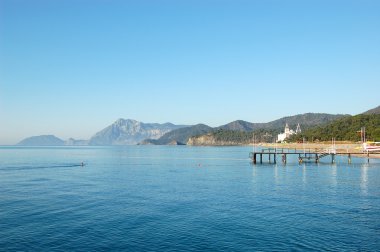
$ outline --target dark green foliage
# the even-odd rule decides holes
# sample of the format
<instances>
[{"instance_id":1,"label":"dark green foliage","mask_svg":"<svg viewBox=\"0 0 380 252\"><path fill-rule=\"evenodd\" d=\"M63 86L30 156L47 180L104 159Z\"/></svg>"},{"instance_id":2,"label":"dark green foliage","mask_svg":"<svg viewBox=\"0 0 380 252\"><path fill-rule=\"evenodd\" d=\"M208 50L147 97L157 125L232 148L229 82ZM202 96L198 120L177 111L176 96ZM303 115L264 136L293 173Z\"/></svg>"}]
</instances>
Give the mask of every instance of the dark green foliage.
<instances>
[{"instance_id":1,"label":"dark green foliage","mask_svg":"<svg viewBox=\"0 0 380 252\"><path fill-rule=\"evenodd\" d=\"M337 120L331 123L321 126L314 127L303 131L302 134L294 135L289 138L288 141L301 141L304 136L307 141L330 141L333 137L338 141L360 141L360 133L358 133L362 127L366 127L366 132L367 140L375 140L380 141L380 114L368 114L370 115L361 114L361 115L346 117Z\"/></svg>"},{"instance_id":2,"label":"dark green foliage","mask_svg":"<svg viewBox=\"0 0 380 252\"><path fill-rule=\"evenodd\" d=\"M285 124L288 123L288 124L291 129L295 129L298 123L301 125L302 130L319 125L323 125L341 118L349 117L349 115L344 115L340 114L336 115L321 113L307 113L303 114L292 116L282 118L268 123L265 127L265 128L276 129L281 128L282 132L283 131Z\"/></svg>"},{"instance_id":3,"label":"dark green foliage","mask_svg":"<svg viewBox=\"0 0 380 252\"><path fill-rule=\"evenodd\" d=\"M236 131L240 131L249 132L253 130L260 123L252 123L245 121L241 120L237 120L235 121L234 121L225 125L219 126L221 127L215 128L218 129ZM262 126L265 125L263 122Z\"/></svg>"},{"instance_id":4,"label":"dark green foliage","mask_svg":"<svg viewBox=\"0 0 380 252\"><path fill-rule=\"evenodd\" d=\"M249 144L253 143L253 135L255 138L255 142L273 142L277 136L277 135L280 130L281 129L275 130L271 130L261 129L249 132L240 131L226 130L222 129L218 129L208 134L214 137L215 140L221 144L225 143L226 144L234 144L238 145L245 144Z\"/></svg>"},{"instance_id":5,"label":"dark green foliage","mask_svg":"<svg viewBox=\"0 0 380 252\"><path fill-rule=\"evenodd\" d=\"M259 129L252 132L250 133L255 135L255 142L258 143L258 142L271 143L275 142L277 140L277 136L280 132L284 130L284 124L282 127L270 129Z\"/></svg>"},{"instance_id":6,"label":"dark green foliage","mask_svg":"<svg viewBox=\"0 0 380 252\"><path fill-rule=\"evenodd\" d=\"M240 144L244 144L251 143L252 141L252 132L236 131L219 129L211 133L215 140L219 142L224 142Z\"/></svg>"}]
</instances>

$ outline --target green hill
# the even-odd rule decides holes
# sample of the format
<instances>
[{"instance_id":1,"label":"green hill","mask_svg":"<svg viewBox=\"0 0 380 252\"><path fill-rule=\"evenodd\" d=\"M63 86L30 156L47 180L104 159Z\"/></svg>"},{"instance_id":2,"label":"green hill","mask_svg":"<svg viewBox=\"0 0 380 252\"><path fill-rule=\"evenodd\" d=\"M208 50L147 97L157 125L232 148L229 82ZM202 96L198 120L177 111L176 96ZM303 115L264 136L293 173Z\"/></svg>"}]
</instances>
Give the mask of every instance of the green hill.
<instances>
[{"instance_id":1,"label":"green hill","mask_svg":"<svg viewBox=\"0 0 380 252\"><path fill-rule=\"evenodd\" d=\"M299 123L303 129L309 128L315 126L325 124L344 117L351 116L349 115L338 114L314 113L306 113L304 114L299 114L297 115L284 117L267 123L252 123L241 120L237 120L222 126L215 128L218 129L249 132L257 129L277 130L279 134L279 132L284 129L286 122L292 128L296 128L297 124Z\"/></svg>"},{"instance_id":2,"label":"green hill","mask_svg":"<svg viewBox=\"0 0 380 252\"><path fill-rule=\"evenodd\" d=\"M187 144L192 145L212 146L213 145L217 146L238 145L247 145L253 143L253 135L256 142L272 142L276 139L277 135L277 131L275 130L260 129L253 131L249 132L233 130L216 129L206 134L194 136L190 138Z\"/></svg>"},{"instance_id":3,"label":"green hill","mask_svg":"<svg viewBox=\"0 0 380 252\"><path fill-rule=\"evenodd\" d=\"M337 115L332 114L320 113L304 113L306 114L301 114L293 116L284 117L280 119L267 123L267 125L263 128L270 129L279 129L280 127L281 131L283 131L285 124L288 123L289 127L293 129L294 128L295 129L298 123L301 125L302 130L308 129L308 128L320 125L323 125L327 123L332 122L336 120L341 118L350 117L350 115L336 114Z\"/></svg>"},{"instance_id":4,"label":"green hill","mask_svg":"<svg viewBox=\"0 0 380 252\"><path fill-rule=\"evenodd\" d=\"M347 117L349 115L338 115L318 113L308 113L285 117L266 123L252 123L241 120L237 120L222 126L216 128L212 128L203 124L177 129L167 133L158 139L146 139L139 144L165 145L173 143L182 144L187 144L189 139L192 139L193 143L205 145L226 145L236 145L252 143L253 139L252 137L254 132L257 143L258 142L274 142L281 131L283 131L285 124L288 123L291 128L295 128L298 123L301 125L302 129L306 129L316 125L321 125L343 117ZM207 135L207 137L201 138Z\"/></svg>"},{"instance_id":5,"label":"green hill","mask_svg":"<svg viewBox=\"0 0 380 252\"><path fill-rule=\"evenodd\" d=\"M303 139L303 137L308 141L328 141L334 138L338 141L360 141L360 134L357 132L360 131L361 127L366 127L366 132L367 140L375 140L380 141L380 114L362 114L354 116L346 117L337 120L333 122L327 124L323 126L319 126L315 127L305 130L300 134L291 136L288 141L299 141Z\"/></svg>"}]
</instances>

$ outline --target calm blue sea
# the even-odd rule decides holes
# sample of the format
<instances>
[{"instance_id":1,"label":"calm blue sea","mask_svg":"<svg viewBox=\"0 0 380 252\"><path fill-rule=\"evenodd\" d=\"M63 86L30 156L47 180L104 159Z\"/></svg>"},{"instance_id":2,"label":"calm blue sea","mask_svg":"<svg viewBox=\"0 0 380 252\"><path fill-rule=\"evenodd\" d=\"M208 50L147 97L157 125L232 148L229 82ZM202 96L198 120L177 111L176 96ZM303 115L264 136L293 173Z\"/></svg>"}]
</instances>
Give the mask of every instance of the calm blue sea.
<instances>
[{"instance_id":1,"label":"calm blue sea","mask_svg":"<svg viewBox=\"0 0 380 252\"><path fill-rule=\"evenodd\" d=\"M115 250L138 251L356 251L380 251L380 160L370 160L355 158L349 166L345 157L338 157L333 166L328 157L319 164L298 164L296 160L288 160L288 165L251 165L248 156L251 149L246 147L134 146L119 147L66 147L46 148L0 147L0 251L104 251ZM85 167L78 166L82 161L86 163Z\"/></svg>"}]
</instances>

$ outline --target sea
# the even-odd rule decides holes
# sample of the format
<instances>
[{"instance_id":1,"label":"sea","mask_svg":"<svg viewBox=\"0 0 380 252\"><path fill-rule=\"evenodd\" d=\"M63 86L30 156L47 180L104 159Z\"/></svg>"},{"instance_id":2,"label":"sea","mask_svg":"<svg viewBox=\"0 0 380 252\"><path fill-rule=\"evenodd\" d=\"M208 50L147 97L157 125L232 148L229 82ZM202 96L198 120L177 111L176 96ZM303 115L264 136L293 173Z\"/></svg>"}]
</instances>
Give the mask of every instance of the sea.
<instances>
[{"instance_id":1,"label":"sea","mask_svg":"<svg viewBox=\"0 0 380 252\"><path fill-rule=\"evenodd\" d=\"M329 157L322 158L319 164L305 162L300 165L296 159L288 158L287 164L270 164L266 161L262 164L253 165L248 157L252 147L135 146L93 147L18 147L2 146L0 150L0 251L380 251L380 159L353 158L351 165L344 156L337 157L333 165Z\"/></svg>"}]
</instances>

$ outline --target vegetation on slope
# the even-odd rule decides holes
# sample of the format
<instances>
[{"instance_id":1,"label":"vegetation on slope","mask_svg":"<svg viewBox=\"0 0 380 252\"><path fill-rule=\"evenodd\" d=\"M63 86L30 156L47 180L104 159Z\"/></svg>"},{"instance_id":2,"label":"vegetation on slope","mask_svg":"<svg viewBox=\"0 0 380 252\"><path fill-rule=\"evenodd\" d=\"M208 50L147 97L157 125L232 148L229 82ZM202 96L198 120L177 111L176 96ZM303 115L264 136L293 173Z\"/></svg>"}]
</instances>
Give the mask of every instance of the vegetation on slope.
<instances>
[{"instance_id":1,"label":"vegetation on slope","mask_svg":"<svg viewBox=\"0 0 380 252\"><path fill-rule=\"evenodd\" d=\"M322 113L306 113L297 115L284 117L267 123L252 123L241 120L234 121L225 125L223 125L215 129L217 129L251 132L254 130L265 129L269 130L278 129L283 129L286 123L292 128L296 128L297 124L299 123L303 129L309 128L315 126L325 124L331 122L340 118L346 117L350 115L337 114L337 115Z\"/></svg>"},{"instance_id":2,"label":"vegetation on slope","mask_svg":"<svg viewBox=\"0 0 380 252\"><path fill-rule=\"evenodd\" d=\"M333 137L338 141L361 141L360 132L361 127L366 127L366 132L367 140L375 140L380 141L380 114L360 114L360 115L342 118L335 121L326 125L314 127L304 131L300 134L291 136L287 141L293 142L298 141L302 141L303 138L308 141L330 141Z\"/></svg>"},{"instance_id":3,"label":"vegetation on slope","mask_svg":"<svg viewBox=\"0 0 380 252\"><path fill-rule=\"evenodd\" d=\"M277 135L280 130L273 130L261 129L249 132L218 129L211 132L206 135L200 135L192 137L192 144L199 145L244 145L253 143L253 135L255 138L255 142L273 142Z\"/></svg>"}]
</instances>

